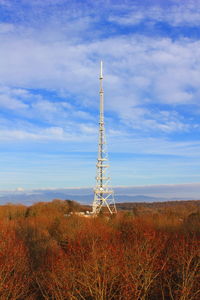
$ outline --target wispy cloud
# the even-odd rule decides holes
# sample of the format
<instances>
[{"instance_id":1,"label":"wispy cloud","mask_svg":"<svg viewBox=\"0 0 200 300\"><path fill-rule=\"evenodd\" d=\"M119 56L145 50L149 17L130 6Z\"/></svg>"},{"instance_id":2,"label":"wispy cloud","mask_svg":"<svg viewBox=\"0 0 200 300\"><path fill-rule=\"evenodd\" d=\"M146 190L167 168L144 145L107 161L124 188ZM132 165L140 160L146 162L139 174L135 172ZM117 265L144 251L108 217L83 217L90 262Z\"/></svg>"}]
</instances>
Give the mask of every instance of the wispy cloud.
<instances>
[{"instance_id":1,"label":"wispy cloud","mask_svg":"<svg viewBox=\"0 0 200 300\"><path fill-rule=\"evenodd\" d=\"M127 4L127 7L121 15L112 14L109 18L110 21L125 26L132 26L140 24L145 22L151 26L156 23L160 22L164 22L172 26L190 26L188 27L198 26L200 23L200 1L192 1L188 0L186 1L166 1L166 5L161 5L160 1L153 1L151 5L147 9L146 2L142 3L133 3L135 2L129 3L129 9Z\"/></svg>"}]
</instances>

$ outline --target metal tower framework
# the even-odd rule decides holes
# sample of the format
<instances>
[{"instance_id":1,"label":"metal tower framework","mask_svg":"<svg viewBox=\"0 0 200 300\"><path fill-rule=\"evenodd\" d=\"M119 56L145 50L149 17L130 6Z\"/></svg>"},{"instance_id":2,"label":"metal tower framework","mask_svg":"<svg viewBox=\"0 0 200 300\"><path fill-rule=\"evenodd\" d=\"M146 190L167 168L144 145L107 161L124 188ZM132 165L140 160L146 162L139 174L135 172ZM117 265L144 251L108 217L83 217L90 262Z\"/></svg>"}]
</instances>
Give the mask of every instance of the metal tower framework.
<instances>
[{"instance_id":1,"label":"metal tower framework","mask_svg":"<svg viewBox=\"0 0 200 300\"><path fill-rule=\"evenodd\" d=\"M92 205L93 210L93 214L96 215L100 212L103 206L107 207L110 214L116 213L117 212L115 204L114 196L114 192L111 186L111 179L108 174L109 163L108 159L108 155L106 147L106 139L104 121L104 102L103 79L103 64L101 60L100 73L100 107L99 130L98 154L96 169L97 167L96 176L96 185L94 189L94 194L93 207Z\"/></svg>"}]
</instances>

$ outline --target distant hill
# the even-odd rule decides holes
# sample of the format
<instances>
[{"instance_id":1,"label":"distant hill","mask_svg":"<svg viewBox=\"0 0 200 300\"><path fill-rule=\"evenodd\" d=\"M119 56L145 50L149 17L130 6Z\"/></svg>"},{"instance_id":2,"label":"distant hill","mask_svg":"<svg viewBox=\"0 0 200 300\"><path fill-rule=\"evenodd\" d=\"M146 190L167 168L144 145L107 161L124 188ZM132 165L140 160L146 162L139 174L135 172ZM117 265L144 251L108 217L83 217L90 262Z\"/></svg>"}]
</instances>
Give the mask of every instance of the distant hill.
<instances>
[{"instance_id":1,"label":"distant hill","mask_svg":"<svg viewBox=\"0 0 200 300\"><path fill-rule=\"evenodd\" d=\"M55 198L59 199L64 200L68 199L77 201L78 202L88 204L92 202L93 196L92 194L86 195L75 195L67 194L65 190L61 191L53 190L44 190L40 191L26 192L22 192L4 193L6 194L0 196L0 204L9 203L22 203L26 205L30 205L37 202L46 202L50 201Z\"/></svg>"},{"instance_id":2,"label":"distant hill","mask_svg":"<svg viewBox=\"0 0 200 300\"><path fill-rule=\"evenodd\" d=\"M93 199L93 195L92 193L83 195L69 194L68 194L66 190L41 190L43 191L25 192L18 192L8 193L0 196L0 204L12 202L10 203L22 203L28 205L41 201L46 202L56 198L64 200L68 199L77 201L84 204L88 204L92 203ZM166 201L170 199L154 197L142 195L128 196L130 195L115 195L115 201L118 202L149 202Z\"/></svg>"},{"instance_id":3,"label":"distant hill","mask_svg":"<svg viewBox=\"0 0 200 300\"><path fill-rule=\"evenodd\" d=\"M65 200L67 199L76 201L83 204L91 204L93 200L93 196L92 189L88 188L83 188L77 189L47 189L24 191L0 192L0 204L11 203L21 203L26 205L30 205L37 202L47 202L53 199L58 199ZM129 188L115 188L115 199L117 203L128 202L126 203L135 202L148 202L146 203L158 202L182 200L186 200L190 199L195 201L197 199L188 196L182 197L166 197L150 195L139 194L132 194L134 191Z\"/></svg>"},{"instance_id":4,"label":"distant hill","mask_svg":"<svg viewBox=\"0 0 200 300\"><path fill-rule=\"evenodd\" d=\"M137 195L133 196L125 195L116 195L115 198L116 198L116 202L154 202L163 201L167 201L170 199L158 197L147 196L145 195Z\"/></svg>"}]
</instances>

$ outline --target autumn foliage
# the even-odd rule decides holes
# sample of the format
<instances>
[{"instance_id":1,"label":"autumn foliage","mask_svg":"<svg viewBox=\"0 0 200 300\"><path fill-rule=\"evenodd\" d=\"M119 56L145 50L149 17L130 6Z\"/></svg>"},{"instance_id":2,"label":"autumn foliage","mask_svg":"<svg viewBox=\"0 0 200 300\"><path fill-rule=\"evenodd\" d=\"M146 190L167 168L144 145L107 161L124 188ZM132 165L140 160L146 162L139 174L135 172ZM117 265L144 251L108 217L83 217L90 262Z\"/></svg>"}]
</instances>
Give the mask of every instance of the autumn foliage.
<instances>
[{"instance_id":1,"label":"autumn foliage","mask_svg":"<svg viewBox=\"0 0 200 300\"><path fill-rule=\"evenodd\" d=\"M140 300L151 299L196 300L200 299L200 247L199 243L200 233L200 215L198 205L184 204L180 207L173 204L161 208L157 206L150 208L144 205L127 211L119 212L116 216L110 217L103 214L96 218L87 218L73 214L69 215L70 211L85 210L79 205L69 201L55 200L49 203L38 203L29 207L18 205L8 205L0 206L0 299L27 299L31 300L38 299L51 299L60 300L64 299L109 300Z\"/></svg>"}]
</instances>

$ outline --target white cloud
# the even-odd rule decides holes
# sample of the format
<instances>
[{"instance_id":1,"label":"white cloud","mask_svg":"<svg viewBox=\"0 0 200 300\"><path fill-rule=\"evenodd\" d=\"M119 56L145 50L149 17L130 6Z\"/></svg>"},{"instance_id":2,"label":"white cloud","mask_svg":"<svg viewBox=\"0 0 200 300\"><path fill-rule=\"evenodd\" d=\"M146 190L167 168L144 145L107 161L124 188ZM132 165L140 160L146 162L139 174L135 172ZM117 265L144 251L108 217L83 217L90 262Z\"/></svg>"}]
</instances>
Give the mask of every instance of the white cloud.
<instances>
[{"instance_id":1,"label":"white cloud","mask_svg":"<svg viewBox=\"0 0 200 300\"><path fill-rule=\"evenodd\" d=\"M109 152L114 153L124 153L121 159L124 161L127 159L130 164L132 160L133 164L137 162L137 156L131 158L128 156L124 155L129 153L129 154L133 153L143 155L163 155L175 156L180 158L180 164L183 164L184 158L188 157L189 158L199 161L200 147L200 142L196 140L186 141L178 141L171 139L164 137L166 136L159 137L143 136L139 135L139 137L136 133L132 134L128 134L127 131L124 135L120 134L117 139L116 136L109 135L108 146ZM149 156L149 162L152 162L153 157Z\"/></svg>"},{"instance_id":2,"label":"white cloud","mask_svg":"<svg viewBox=\"0 0 200 300\"><path fill-rule=\"evenodd\" d=\"M0 0L0 5L7 5L5 6L9 5L9 0Z\"/></svg>"},{"instance_id":3,"label":"white cloud","mask_svg":"<svg viewBox=\"0 0 200 300\"><path fill-rule=\"evenodd\" d=\"M13 24L5 23L0 23L0 34L3 34L11 32L14 30L14 25Z\"/></svg>"},{"instance_id":4,"label":"white cloud","mask_svg":"<svg viewBox=\"0 0 200 300\"><path fill-rule=\"evenodd\" d=\"M10 98L5 95L0 95L0 107L3 108L7 108L13 110L18 109L22 109L26 108L26 105L20 101L12 98Z\"/></svg>"},{"instance_id":5,"label":"white cloud","mask_svg":"<svg viewBox=\"0 0 200 300\"><path fill-rule=\"evenodd\" d=\"M24 189L25 188L20 187L16 188L16 191L19 192L24 192L26 190Z\"/></svg>"},{"instance_id":6,"label":"white cloud","mask_svg":"<svg viewBox=\"0 0 200 300\"><path fill-rule=\"evenodd\" d=\"M123 14L113 14L109 17L109 21L125 26L136 25L140 24L145 23L150 26L155 23L159 22L163 22L167 23L172 26L200 26L200 1L192 1L188 0L186 1L178 1L174 4L162 5L162 3L156 3L154 2L150 5L135 5L134 3L127 5L125 9Z\"/></svg>"},{"instance_id":7,"label":"white cloud","mask_svg":"<svg viewBox=\"0 0 200 300\"><path fill-rule=\"evenodd\" d=\"M28 106L20 100L16 98L18 95L22 93L22 90L20 89L17 90L17 89L12 90L12 89L6 87L2 87L1 89L0 87L0 107L2 108L6 108L11 110L15 110L26 109Z\"/></svg>"},{"instance_id":8,"label":"white cloud","mask_svg":"<svg viewBox=\"0 0 200 300\"><path fill-rule=\"evenodd\" d=\"M91 124L87 125L83 124L80 124L80 130L85 134L90 134L97 135L97 127Z\"/></svg>"},{"instance_id":9,"label":"white cloud","mask_svg":"<svg viewBox=\"0 0 200 300\"><path fill-rule=\"evenodd\" d=\"M117 23L121 25L134 25L138 24L142 21L144 20L144 13L141 11L136 11L130 14L126 14L123 16L121 16L111 15L108 20L111 22Z\"/></svg>"},{"instance_id":10,"label":"white cloud","mask_svg":"<svg viewBox=\"0 0 200 300\"><path fill-rule=\"evenodd\" d=\"M69 141L76 140L74 136L69 134L65 134L63 128L55 127L51 127L49 128L42 129L40 128L36 128L31 131L19 130L12 129L10 130L0 130L0 139L1 141L18 140L39 140L43 141L52 140L56 140L65 141L63 140Z\"/></svg>"}]
</instances>

